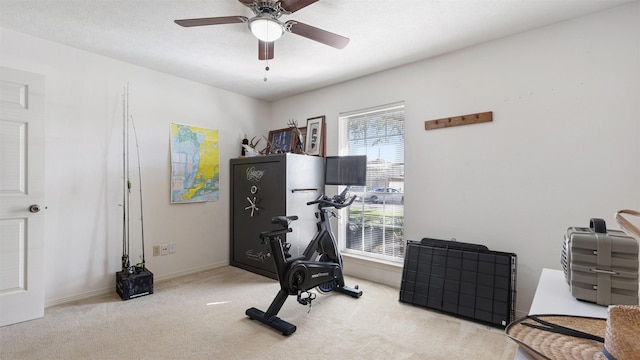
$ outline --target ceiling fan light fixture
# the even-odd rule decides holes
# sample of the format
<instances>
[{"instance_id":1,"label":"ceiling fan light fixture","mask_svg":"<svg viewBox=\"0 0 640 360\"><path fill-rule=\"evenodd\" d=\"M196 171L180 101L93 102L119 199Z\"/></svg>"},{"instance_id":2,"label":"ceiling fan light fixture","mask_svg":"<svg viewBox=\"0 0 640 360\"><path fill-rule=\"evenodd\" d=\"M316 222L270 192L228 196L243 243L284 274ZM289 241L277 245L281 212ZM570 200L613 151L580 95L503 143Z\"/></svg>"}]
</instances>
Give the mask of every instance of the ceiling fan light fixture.
<instances>
[{"instance_id":1,"label":"ceiling fan light fixture","mask_svg":"<svg viewBox=\"0 0 640 360\"><path fill-rule=\"evenodd\" d=\"M249 27L251 32L255 36L260 40L267 42L271 42L276 40L280 38L283 34L284 30L283 29L282 23L272 18L265 16L257 16L249 21Z\"/></svg>"}]
</instances>

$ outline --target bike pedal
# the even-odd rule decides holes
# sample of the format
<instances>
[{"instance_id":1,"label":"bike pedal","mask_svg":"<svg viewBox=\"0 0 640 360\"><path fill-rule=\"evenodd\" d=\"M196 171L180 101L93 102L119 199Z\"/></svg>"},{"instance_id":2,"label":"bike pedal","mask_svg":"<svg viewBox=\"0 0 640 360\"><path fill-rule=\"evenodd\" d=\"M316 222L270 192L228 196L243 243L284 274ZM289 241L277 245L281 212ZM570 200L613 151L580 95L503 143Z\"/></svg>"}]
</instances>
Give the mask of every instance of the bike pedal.
<instances>
[{"instance_id":1,"label":"bike pedal","mask_svg":"<svg viewBox=\"0 0 640 360\"><path fill-rule=\"evenodd\" d=\"M312 292L306 291L303 293L307 294L306 297L302 297L303 291L302 290L298 292L297 299L298 303L302 304L303 305L307 305L311 306L311 302L316 298L316 294Z\"/></svg>"}]
</instances>

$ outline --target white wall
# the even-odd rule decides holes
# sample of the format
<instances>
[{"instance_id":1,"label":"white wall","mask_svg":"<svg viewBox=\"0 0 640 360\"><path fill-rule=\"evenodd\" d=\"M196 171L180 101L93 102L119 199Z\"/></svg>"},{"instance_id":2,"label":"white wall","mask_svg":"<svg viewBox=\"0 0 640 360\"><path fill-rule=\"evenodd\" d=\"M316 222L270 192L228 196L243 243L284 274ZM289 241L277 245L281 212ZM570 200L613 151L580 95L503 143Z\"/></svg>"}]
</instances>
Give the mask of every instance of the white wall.
<instances>
[{"instance_id":1,"label":"white wall","mask_svg":"<svg viewBox=\"0 0 640 360\"><path fill-rule=\"evenodd\" d=\"M238 155L241 135L266 135L268 130L286 126L282 119L304 120L326 114L328 123L328 154L336 154L338 113L402 100L406 101L406 238L417 240L426 236L487 244L492 249L518 253L518 310L527 312L542 267L559 268L559 253L563 234L569 225L586 225L590 217L604 217L614 229L613 211L624 208L640 208L640 37L637 3L496 41L269 104L252 99L0 28L0 65L46 75L47 94L46 195L46 301L49 305L114 289L114 274L120 267L121 237L121 94L129 82L131 110L139 134L142 168L147 265L159 279L228 263L229 226L228 159ZM220 130L221 197L219 202L184 205L169 205L169 125L171 121ZM424 120L493 110L494 122L425 132ZM347 259L347 272L399 287L400 269ZM177 254L151 257L151 245L176 242ZM270 125L256 122L270 112Z\"/></svg>"},{"instance_id":2,"label":"white wall","mask_svg":"<svg viewBox=\"0 0 640 360\"><path fill-rule=\"evenodd\" d=\"M272 104L272 128L283 128L282 119L294 118L300 120L319 115L327 115L328 155L337 154L337 120L339 113L404 100L406 107L406 135L405 228L406 238L412 240L430 237L485 244L492 250L513 252L518 255L517 311L527 313L541 269L545 267L560 269L559 257L564 234L568 226L588 226L590 217L603 217L611 228L619 228L612 217L615 211L625 208L640 209L640 33L639 2L618 8L512 36L334 86L288 98ZM345 258L348 273L399 286L401 277L400 268L376 265L373 271L363 261ZM494 122L446 129L424 131L424 121L493 110Z\"/></svg>"},{"instance_id":3,"label":"white wall","mask_svg":"<svg viewBox=\"0 0 640 360\"><path fill-rule=\"evenodd\" d=\"M46 75L46 204L45 239L46 301L48 305L107 291L115 291L115 272L120 270L122 246L122 131L122 96L124 87L129 83L130 111L138 133L143 186L146 262L156 279L227 264L229 256L229 158L239 156L241 135L255 133L256 119L261 119L270 110L267 103L53 43L0 28L0 65ZM221 194L218 202L171 205L169 191L170 162L169 157L170 122L197 126L219 130ZM139 232L136 228L139 204L136 197L132 197L131 263L139 262ZM166 256L152 257L152 246L175 241L177 253ZM136 149L132 146L130 150L131 177L134 182L134 196L138 194Z\"/></svg>"}]
</instances>

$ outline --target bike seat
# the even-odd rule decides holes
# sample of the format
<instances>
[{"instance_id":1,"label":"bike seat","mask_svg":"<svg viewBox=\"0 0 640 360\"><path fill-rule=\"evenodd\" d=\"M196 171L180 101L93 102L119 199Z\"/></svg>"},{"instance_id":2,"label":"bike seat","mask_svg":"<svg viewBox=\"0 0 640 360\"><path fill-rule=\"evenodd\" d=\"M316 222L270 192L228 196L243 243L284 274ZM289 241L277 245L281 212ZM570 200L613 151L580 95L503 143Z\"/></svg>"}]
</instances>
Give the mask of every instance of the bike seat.
<instances>
[{"instance_id":1,"label":"bike seat","mask_svg":"<svg viewBox=\"0 0 640 360\"><path fill-rule=\"evenodd\" d=\"M277 216L272 218L271 221L272 224L276 224L280 225L284 228L288 228L289 224L293 221L298 219L298 216L292 215L294 216Z\"/></svg>"}]
</instances>

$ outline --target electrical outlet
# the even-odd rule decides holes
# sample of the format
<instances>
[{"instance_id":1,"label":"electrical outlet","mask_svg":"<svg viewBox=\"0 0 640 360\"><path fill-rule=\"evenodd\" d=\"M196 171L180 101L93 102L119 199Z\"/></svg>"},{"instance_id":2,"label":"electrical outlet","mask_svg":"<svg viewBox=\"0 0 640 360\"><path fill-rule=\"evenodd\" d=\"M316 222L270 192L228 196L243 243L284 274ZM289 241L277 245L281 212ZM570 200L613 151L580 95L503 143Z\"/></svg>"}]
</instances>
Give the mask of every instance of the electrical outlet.
<instances>
[{"instance_id":1,"label":"electrical outlet","mask_svg":"<svg viewBox=\"0 0 640 360\"><path fill-rule=\"evenodd\" d=\"M169 253L171 254L176 252L176 244L172 242L173 243L169 243Z\"/></svg>"},{"instance_id":2,"label":"electrical outlet","mask_svg":"<svg viewBox=\"0 0 640 360\"><path fill-rule=\"evenodd\" d=\"M153 246L153 256L160 256L161 254L161 246L159 245L155 245L157 246Z\"/></svg>"},{"instance_id":3,"label":"electrical outlet","mask_svg":"<svg viewBox=\"0 0 640 360\"><path fill-rule=\"evenodd\" d=\"M162 245L161 246L161 255L168 255L169 251L169 247L168 244L164 244Z\"/></svg>"}]
</instances>

